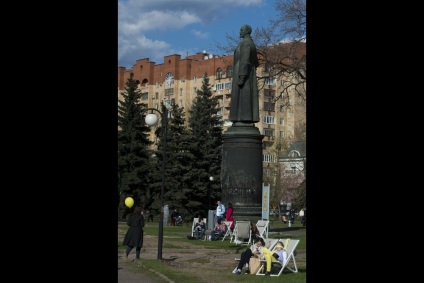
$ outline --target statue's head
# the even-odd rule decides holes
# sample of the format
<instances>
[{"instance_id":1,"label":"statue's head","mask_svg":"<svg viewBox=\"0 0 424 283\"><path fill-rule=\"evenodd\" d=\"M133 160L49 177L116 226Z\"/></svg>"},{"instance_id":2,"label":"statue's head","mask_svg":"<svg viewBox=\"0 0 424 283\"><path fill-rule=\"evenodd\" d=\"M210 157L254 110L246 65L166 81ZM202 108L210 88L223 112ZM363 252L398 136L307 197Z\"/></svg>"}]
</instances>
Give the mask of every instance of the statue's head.
<instances>
[{"instance_id":1,"label":"statue's head","mask_svg":"<svg viewBox=\"0 0 424 283\"><path fill-rule=\"evenodd\" d=\"M246 24L244 24L241 28L240 33L242 33L243 31L244 35L247 34L251 34L252 30L251 26Z\"/></svg>"},{"instance_id":2,"label":"statue's head","mask_svg":"<svg viewBox=\"0 0 424 283\"><path fill-rule=\"evenodd\" d=\"M240 33L239 34L241 38L245 37L248 33L250 35L252 31L252 28L248 25L247 24L243 25L240 29Z\"/></svg>"}]
</instances>

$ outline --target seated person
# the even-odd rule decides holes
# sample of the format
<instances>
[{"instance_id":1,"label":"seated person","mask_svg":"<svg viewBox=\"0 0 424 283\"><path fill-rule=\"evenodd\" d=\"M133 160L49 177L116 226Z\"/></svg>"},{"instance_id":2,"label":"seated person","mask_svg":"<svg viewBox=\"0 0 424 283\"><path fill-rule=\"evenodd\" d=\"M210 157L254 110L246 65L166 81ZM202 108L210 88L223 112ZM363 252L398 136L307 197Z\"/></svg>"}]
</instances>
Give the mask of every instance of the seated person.
<instances>
[{"instance_id":1,"label":"seated person","mask_svg":"<svg viewBox=\"0 0 424 283\"><path fill-rule=\"evenodd\" d=\"M202 217L199 217L199 219L197 223L195 223L194 229L194 233L197 240L205 238L206 226Z\"/></svg>"},{"instance_id":2,"label":"seated person","mask_svg":"<svg viewBox=\"0 0 424 283\"><path fill-rule=\"evenodd\" d=\"M247 249L241 254L239 263L235 274L239 276L244 265L246 270L245 273L248 274L250 273L249 266L249 262L251 257L254 256L258 257L263 260L264 258L263 250L265 247L265 243L263 239L263 238L258 237L260 238L255 239L255 243L249 248Z\"/></svg>"},{"instance_id":3,"label":"seated person","mask_svg":"<svg viewBox=\"0 0 424 283\"><path fill-rule=\"evenodd\" d=\"M287 258L287 253L284 249L284 244L280 241L278 241L275 247L275 251L270 251L269 249L265 248L263 250L264 257L266 261L266 271L265 275L269 276L271 273L271 267L272 261L277 261L277 260L282 264L284 264Z\"/></svg>"},{"instance_id":4,"label":"seated person","mask_svg":"<svg viewBox=\"0 0 424 283\"><path fill-rule=\"evenodd\" d=\"M226 233L227 229L227 227L224 222L223 219L219 218L217 223L216 223L214 228L212 230L210 236L210 240L218 240L223 237Z\"/></svg>"}]
</instances>

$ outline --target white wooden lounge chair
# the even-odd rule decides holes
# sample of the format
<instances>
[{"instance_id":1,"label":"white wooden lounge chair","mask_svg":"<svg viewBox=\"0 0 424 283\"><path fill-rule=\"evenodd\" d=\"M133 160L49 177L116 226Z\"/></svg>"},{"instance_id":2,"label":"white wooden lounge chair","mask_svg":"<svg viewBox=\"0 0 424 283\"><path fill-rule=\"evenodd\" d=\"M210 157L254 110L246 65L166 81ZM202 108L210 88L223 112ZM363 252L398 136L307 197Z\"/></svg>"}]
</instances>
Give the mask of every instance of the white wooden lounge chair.
<instances>
[{"instance_id":1,"label":"white wooden lounge chair","mask_svg":"<svg viewBox=\"0 0 424 283\"><path fill-rule=\"evenodd\" d=\"M266 238L268 238L269 226L270 221L266 220L258 220L256 224L256 226L259 232L259 237Z\"/></svg>"},{"instance_id":2,"label":"white wooden lounge chair","mask_svg":"<svg viewBox=\"0 0 424 283\"><path fill-rule=\"evenodd\" d=\"M278 261L274 260L272 262L272 267L273 267L277 268L278 272L274 273L271 273L270 276L280 276L285 268L295 273L299 272L298 271L295 259L294 252L300 240L290 239L280 239L284 244L284 249L285 249L287 253L287 257L286 261L282 264ZM266 262L265 260L261 260L262 267L258 269L256 275L265 275L266 267Z\"/></svg>"},{"instance_id":3,"label":"white wooden lounge chair","mask_svg":"<svg viewBox=\"0 0 424 283\"><path fill-rule=\"evenodd\" d=\"M234 230L234 243L237 244L245 244L247 245L251 244L252 239L251 226L251 222L249 221L236 221L236 224Z\"/></svg>"},{"instance_id":4,"label":"white wooden lounge chair","mask_svg":"<svg viewBox=\"0 0 424 283\"><path fill-rule=\"evenodd\" d=\"M192 225L192 229L191 236L194 237L195 235L195 230L194 232L195 226L195 224L199 222L199 218L194 218L193 221ZM206 230L207 228L207 218L203 218L203 220L205 224ZM206 240L207 239L206 234L207 234L205 230L205 236L203 240Z\"/></svg>"},{"instance_id":5,"label":"white wooden lounge chair","mask_svg":"<svg viewBox=\"0 0 424 283\"><path fill-rule=\"evenodd\" d=\"M230 237L230 241L231 243L232 233L230 228L233 223L233 221L223 221L226 226L227 226L227 230L225 234L222 239L223 242L227 236Z\"/></svg>"}]
</instances>

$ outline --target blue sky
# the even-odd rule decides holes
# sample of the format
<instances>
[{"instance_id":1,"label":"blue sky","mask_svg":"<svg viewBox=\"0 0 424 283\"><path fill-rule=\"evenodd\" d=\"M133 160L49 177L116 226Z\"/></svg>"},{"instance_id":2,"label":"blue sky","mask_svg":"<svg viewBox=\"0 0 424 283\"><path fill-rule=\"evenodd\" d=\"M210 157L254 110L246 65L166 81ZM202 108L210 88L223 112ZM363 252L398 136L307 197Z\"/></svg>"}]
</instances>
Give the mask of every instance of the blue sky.
<instances>
[{"instance_id":1,"label":"blue sky","mask_svg":"<svg viewBox=\"0 0 424 283\"><path fill-rule=\"evenodd\" d=\"M163 56L174 54L180 54L184 59L186 55L195 54L204 50L208 53L220 55L216 47L216 41L225 44L225 34L237 36L242 25L249 24L253 29L268 26L269 19L277 16L274 7L275 0L170 0L118 0L118 66L130 68L135 64L138 59L148 58L157 64L163 63Z\"/></svg>"}]
</instances>

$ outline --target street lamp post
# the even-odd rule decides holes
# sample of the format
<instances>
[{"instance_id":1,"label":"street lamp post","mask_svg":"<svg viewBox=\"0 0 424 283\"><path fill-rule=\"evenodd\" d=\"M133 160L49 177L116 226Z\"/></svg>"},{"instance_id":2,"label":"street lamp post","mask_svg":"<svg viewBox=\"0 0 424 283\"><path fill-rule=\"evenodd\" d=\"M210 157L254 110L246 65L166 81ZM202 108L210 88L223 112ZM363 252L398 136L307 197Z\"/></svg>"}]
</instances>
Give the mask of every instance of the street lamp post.
<instances>
[{"instance_id":1,"label":"street lamp post","mask_svg":"<svg viewBox=\"0 0 424 283\"><path fill-rule=\"evenodd\" d=\"M158 241L158 252L157 259L162 260L163 233L164 203L164 197L165 175L166 156L167 144L167 137L168 115L168 109L165 107L163 112L162 112L155 108L148 108L143 111L152 111L151 113L146 115L145 120L146 124L150 126L156 125L158 120L157 116L152 112L155 111L159 113L161 117L161 122L163 130L163 136L162 134L163 143L163 147L162 170L162 183L160 197L160 203L161 207L160 212L159 228Z\"/></svg>"},{"instance_id":2,"label":"street lamp post","mask_svg":"<svg viewBox=\"0 0 424 283\"><path fill-rule=\"evenodd\" d=\"M214 179L211 175L209 178L210 182L209 181L208 197L208 212L211 208L211 184Z\"/></svg>"}]
</instances>

